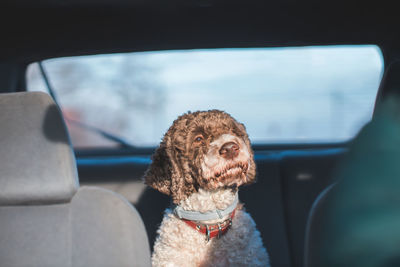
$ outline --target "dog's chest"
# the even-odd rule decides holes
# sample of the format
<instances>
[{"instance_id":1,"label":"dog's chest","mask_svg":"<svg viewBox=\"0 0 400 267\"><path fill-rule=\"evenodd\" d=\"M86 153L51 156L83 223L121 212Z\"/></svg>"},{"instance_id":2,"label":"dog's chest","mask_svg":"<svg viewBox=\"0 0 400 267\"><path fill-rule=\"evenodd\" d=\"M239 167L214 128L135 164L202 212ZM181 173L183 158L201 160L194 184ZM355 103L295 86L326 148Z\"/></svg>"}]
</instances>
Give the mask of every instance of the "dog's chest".
<instances>
[{"instance_id":1,"label":"dog's chest","mask_svg":"<svg viewBox=\"0 0 400 267\"><path fill-rule=\"evenodd\" d=\"M232 224L229 228L219 239L215 237L207 241L207 235L197 230L176 216L171 209L166 210L164 218L158 231L159 235L155 243L153 256L152 257L153 266L183 266L188 267L193 266L268 266L268 256L254 222L250 215L243 209L241 204L235 204L235 193L229 190L222 190L212 192L201 190L199 192L190 196L185 202L181 202L180 206L190 211L206 212L215 209L225 210L234 202L235 212L232 218ZM216 223L214 221L206 221L208 225Z\"/></svg>"},{"instance_id":2,"label":"dog's chest","mask_svg":"<svg viewBox=\"0 0 400 267\"><path fill-rule=\"evenodd\" d=\"M238 210L231 227L220 239L214 238L207 242L205 235L200 233L175 217L169 210L167 212L159 231L159 237L156 242L153 256L153 260L165 257L165 260L173 258L175 259L176 266L237 266L243 263L250 255L254 255L253 247L256 243L252 244L254 240L255 226L250 216L242 210Z\"/></svg>"}]
</instances>

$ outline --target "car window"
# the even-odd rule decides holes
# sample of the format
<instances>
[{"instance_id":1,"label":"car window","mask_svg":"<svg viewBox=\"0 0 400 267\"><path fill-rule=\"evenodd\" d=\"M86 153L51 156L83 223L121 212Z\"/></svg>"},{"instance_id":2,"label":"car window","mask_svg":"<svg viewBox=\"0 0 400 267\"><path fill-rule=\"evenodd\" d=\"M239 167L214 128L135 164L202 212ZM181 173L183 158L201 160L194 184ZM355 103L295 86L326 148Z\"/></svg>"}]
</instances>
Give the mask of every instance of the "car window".
<instances>
[{"instance_id":1,"label":"car window","mask_svg":"<svg viewBox=\"0 0 400 267\"><path fill-rule=\"evenodd\" d=\"M355 136L362 126L371 119L376 96L383 70L383 59L379 47L370 45L340 46L273 48L189 50L145 52L70 57L50 59L43 62L49 80L54 89L67 122L74 146L81 148L118 146L116 142L106 138L93 129L99 129L137 146L152 146L158 144L164 133L178 115L188 111L215 109L224 110L246 125L251 140L254 144L339 142L348 140ZM27 85L29 91L47 91L45 84L37 63L33 63L27 69Z\"/></svg>"}]
</instances>

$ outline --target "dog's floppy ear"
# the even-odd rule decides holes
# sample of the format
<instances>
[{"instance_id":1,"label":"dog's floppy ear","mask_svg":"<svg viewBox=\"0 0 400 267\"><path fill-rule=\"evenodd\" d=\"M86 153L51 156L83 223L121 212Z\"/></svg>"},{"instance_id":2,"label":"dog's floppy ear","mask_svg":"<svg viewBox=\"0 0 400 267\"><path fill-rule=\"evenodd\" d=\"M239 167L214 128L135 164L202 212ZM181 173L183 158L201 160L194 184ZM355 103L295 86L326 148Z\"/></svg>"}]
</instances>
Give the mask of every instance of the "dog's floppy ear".
<instances>
[{"instance_id":1,"label":"dog's floppy ear","mask_svg":"<svg viewBox=\"0 0 400 267\"><path fill-rule=\"evenodd\" d=\"M155 189L167 195L171 195L175 204L179 204L180 201L188 196L195 190L191 176L183 170L184 161L185 157L182 152L178 147L172 145L173 141L167 132L159 147L155 152L152 158L152 162L145 174L144 179L146 184Z\"/></svg>"},{"instance_id":2,"label":"dog's floppy ear","mask_svg":"<svg viewBox=\"0 0 400 267\"><path fill-rule=\"evenodd\" d=\"M254 155L251 146L249 146L249 151L251 155L250 156L250 163L249 168L247 172L247 182L244 184L251 184L255 182L256 180L256 165L254 159Z\"/></svg>"},{"instance_id":3,"label":"dog's floppy ear","mask_svg":"<svg viewBox=\"0 0 400 267\"><path fill-rule=\"evenodd\" d=\"M144 180L147 185L165 194L169 195L171 194L170 187L171 189L172 164L168 155L167 151L167 147L164 140L157 149L152 157L152 162L146 172L144 176Z\"/></svg>"},{"instance_id":4,"label":"dog's floppy ear","mask_svg":"<svg viewBox=\"0 0 400 267\"><path fill-rule=\"evenodd\" d=\"M254 159L254 153L251 146L250 140L247 133L245 125L241 123L237 122L237 125L240 131L240 135L242 135L244 141L247 146L248 150L250 154L250 164L249 168L247 172L247 182L244 184L251 184L255 182L256 178L256 165Z\"/></svg>"}]
</instances>

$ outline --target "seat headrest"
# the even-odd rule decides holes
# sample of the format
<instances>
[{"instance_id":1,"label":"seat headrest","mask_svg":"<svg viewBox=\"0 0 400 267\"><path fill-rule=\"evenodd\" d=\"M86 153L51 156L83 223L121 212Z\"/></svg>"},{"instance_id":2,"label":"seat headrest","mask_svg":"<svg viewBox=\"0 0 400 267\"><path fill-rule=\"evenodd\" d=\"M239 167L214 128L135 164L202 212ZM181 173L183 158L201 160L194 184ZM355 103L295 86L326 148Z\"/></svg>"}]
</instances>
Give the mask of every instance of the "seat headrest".
<instances>
[{"instance_id":1,"label":"seat headrest","mask_svg":"<svg viewBox=\"0 0 400 267\"><path fill-rule=\"evenodd\" d=\"M64 203L69 202L78 189L79 184L75 159L70 143L69 138L60 110L49 95L39 92L25 92L21 93L14 93L0 94L0 206L15 205L48 204Z\"/></svg>"}]
</instances>

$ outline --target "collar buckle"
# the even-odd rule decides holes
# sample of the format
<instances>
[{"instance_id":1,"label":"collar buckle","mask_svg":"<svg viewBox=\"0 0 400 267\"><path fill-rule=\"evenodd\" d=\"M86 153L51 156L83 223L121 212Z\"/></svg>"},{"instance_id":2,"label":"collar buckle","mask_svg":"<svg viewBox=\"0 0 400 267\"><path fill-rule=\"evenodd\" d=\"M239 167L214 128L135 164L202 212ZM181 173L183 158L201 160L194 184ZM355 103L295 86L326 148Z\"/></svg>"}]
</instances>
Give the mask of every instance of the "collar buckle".
<instances>
[{"instance_id":1,"label":"collar buckle","mask_svg":"<svg viewBox=\"0 0 400 267\"><path fill-rule=\"evenodd\" d=\"M209 242L210 238L210 230L208 225L204 225L206 226L206 241Z\"/></svg>"}]
</instances>

